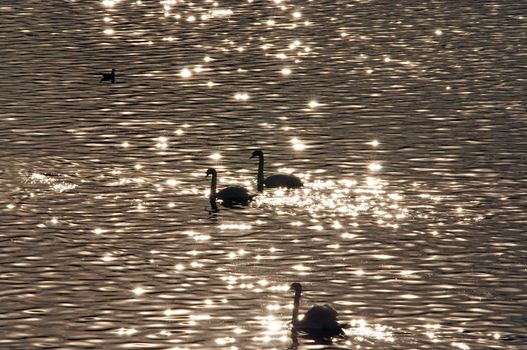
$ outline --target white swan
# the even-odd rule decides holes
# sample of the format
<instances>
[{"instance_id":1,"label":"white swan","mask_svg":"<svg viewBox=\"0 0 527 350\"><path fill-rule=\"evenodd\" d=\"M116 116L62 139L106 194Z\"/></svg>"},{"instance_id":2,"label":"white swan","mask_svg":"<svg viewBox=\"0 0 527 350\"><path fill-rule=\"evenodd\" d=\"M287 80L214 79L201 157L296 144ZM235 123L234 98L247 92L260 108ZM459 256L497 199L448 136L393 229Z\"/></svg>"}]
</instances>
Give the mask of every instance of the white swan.
<instances>
[{"instance_id":1,"label":"white swan","mask_svg":"<svg viewBox=\"0 0 527 350\"><path fill-rule=\"evenodd\" d=\"M206 173L206 176L212 175L210 194L209 198L211 205L214 210L217 210L216 199L222 200L222 204L227 207L230 207L237 204L246 205L253 199L254 195L251 195L246 188L239 186L230 186L223 189L217 192L217 171L213 168L209 168Z\"/></svg>"},{"instance_id":2,"label":"white swan","mask_svg":"<svg viewBox=\"0 0 527 350\"><path fill-rule=\"evenodd\" d=\"M304 332L316 339L321 340L328 340L333 337L338 336L344 336L345 334L343 330L347 325L338 323L337 318L337 312L330 304L319 305L315 305L309 309L301 320L298 320L299 309L302 290L301 284L296 282L291 284L291 290L295 291L292 321L293 329Z\"/></svg>"},{"instance_id":3,"label":"white swan","mask_svg":"<svg viewBox=\"0 0 527 350\"><path fill-rule=\"evenodd\" d=\"M257 188L259 192L263 191L264 187L271 188L283 187L288 188L298 188L303 187L302 181L297 177L293 175L279 174L273 175L268 177L264 179L264 156L263 151L257 150L252 153L251 159L255 157L259 157L259 162L257 182Z\"/></svg>"}]
</instances>

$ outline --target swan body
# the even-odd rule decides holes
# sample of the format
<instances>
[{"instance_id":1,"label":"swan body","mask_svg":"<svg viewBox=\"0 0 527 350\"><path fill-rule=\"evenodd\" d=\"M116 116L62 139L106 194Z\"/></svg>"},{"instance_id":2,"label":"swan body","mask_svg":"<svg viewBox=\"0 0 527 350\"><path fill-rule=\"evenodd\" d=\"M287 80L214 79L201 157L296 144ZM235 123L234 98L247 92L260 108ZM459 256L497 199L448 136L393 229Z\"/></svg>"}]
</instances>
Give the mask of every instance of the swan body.
<instances>
[{"instance_id":1,"label":"swan body","mask_svg":"<svg viewBox=\"0 0 527 350\"><path fill-rule=\"evenodd\" d=\"M337 321L337 317L338 313L332 306L328 304L322 305L315 305L310 308L306 313L303 318L300 322L301 328L306 329L336 329L340 327L339 323Z\"/></svg>"},{"instance_id":2,"label":"swan body","mask_svg":"<svg viewBox=\"0 0 527 350\"><path fill-rule=\"evenodd\" d=\"M315 305L309 309L300 321L298 317L302 287L300 283L293 283L290 288L295 291L293 314L292 322L294 330L302 331L309 334L314 338L322 340L327 340L333 337L345 335L343 328L345 325L340 324L337 320L338 313L330 304L319 305Z\"/></svg>"},{"instance_id":3,"label":"swan body","mask_svg":"<svg viewBox=\"0 0 527 350\"><path fill-rule=\"evenodd\" d=\"M216 193L216 198L222 200L222 201L233 202L245 203L250 201L253 197L246 188L239 186L230 186L225 188Z\"/></svg>"},{"instance_id":4,"label":"swan body","mask_svg":"<svg viewBox=\"0 0 527 350\"><path fill-rule=\"evenodd\" d=\"M270 188L284 187L289 188L299 188L303 186L302 181L298 177L291 175L280 174L276 174L268 177L264 180L265 187Z\"/></svg>"},{"instance_id":5,"label":"swan body","mask_svg":"<svg viewBox=\"0 0 527 350\"><path fill-rule=\"evenodd\" d=\"M101 73L102 77L100 81L112 81L110 82L115 83L115 69L113 69L112 68L111 73Z\"/></svg>"},{"instance_id":6,"label":"swan body","mask_svg":"<svg viewBox=\"0 0 527 350\"><path fill-rule=\"evenodd\" d=\"M252 154L251 158L258 157L259 159L258 175L257 180L257 187L259 192L263 192L264 186L267 188L277 188L281 187L288 188L299 188L303 187L303 183L297 176L284 174L280 174L272 175L264 179L264 156L263 151L259 150L255 150Z\"/></svg>"},{"instance_id":7,"label":"swan body","mask_svg":"<svg viewBox=\"0 0 527 350\"><path fill-rule=\"evenodd\" d=\"M247 189L243 187L239 186L230 186L223 189L217 192L217 171L213 168L209 168L206 173L207 176L212 175L210 196L209 198L213 209L217 209L216 203L216 199L222 200L222 204L227 207L232 206L237 204L246 205L253 199L254 195L251 195Z\"/></svg>"}]
</instances>

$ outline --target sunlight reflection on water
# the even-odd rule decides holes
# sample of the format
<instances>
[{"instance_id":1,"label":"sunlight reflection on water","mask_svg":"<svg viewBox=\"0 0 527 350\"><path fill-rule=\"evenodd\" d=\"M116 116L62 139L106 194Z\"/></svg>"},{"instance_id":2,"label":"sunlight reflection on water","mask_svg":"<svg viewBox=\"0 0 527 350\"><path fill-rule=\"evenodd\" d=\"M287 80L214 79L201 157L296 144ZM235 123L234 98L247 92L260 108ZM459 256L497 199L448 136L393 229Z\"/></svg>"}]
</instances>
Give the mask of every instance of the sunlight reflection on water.
<instances>
[{"instance_id":1,"label":"sunlight reflection on water","mask_svg":"<svg viewBox=\"0 0 527 350\"><path fill-rule=\"evenodd\" d=\"M266 349L344 348L349 349L521 349L526 338L524 321L525 233L524 216L525 133L523 95L524 20L521 5L511 2L407 4L374 2L222 1L97 1L33 2L23 5L9 0L0 7L5 48L0 54L5 79L0 80L1 141L0 216L2 294L1 348L47 348ZM210 211L207 168L214 167L220 172L219 186L242 185L256 195L256 164L248 158L254 149L265 149L269 173L295 174L305 185L297 190L267 189L249 205ZM291 333L292 296L288 286L295 280L309 285L305 300L310 304L333 302L341 320L350 324L346 339L334 339L335 345L316 344L303 334ZM100 80L100 73L117 69L116 84Z\"/></svg>"}]
</instances>

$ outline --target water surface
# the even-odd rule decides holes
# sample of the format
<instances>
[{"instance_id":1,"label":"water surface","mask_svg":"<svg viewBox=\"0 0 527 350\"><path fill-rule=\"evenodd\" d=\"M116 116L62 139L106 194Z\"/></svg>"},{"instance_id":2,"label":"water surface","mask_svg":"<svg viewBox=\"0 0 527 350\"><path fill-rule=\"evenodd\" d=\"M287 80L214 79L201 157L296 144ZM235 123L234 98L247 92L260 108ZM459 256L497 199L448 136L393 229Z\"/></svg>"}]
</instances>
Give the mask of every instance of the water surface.
<instances>
[{"instance_id":1,"label":"water surface","mask_svg":"<svg viewBox=\"0 0 527 350\"><path fill-rule=\"evenodd\" d=\"M525 106L526 5L511 2L325 1L23 1L4 0L0 6L2 78L0 82L0 304L0 349L334 349L523 349L527 344L526 225L525 205L527 156ZM257 162L249 156L260 147L266 154L266 173L296 173L305 183L304 189L268 191L247 208L209 210L207 167L218 169L220 185L239 184L256 191ZM332 302L343 322L349 323L348 338L326 345L291 335L292 281L304 284L302 311L316 303ZM99 72L107 72L117 69L117 84L101 83Z\"/></svg>"}]
</instances>

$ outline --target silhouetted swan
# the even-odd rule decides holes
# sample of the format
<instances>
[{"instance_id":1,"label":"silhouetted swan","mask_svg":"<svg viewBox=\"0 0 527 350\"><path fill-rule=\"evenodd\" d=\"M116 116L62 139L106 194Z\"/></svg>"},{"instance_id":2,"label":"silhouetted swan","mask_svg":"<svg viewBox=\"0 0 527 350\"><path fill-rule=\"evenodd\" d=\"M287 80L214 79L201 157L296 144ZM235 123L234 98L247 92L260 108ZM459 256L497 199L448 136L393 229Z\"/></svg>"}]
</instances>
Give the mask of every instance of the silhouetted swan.
<instances>
[{"instance_id":1,"label":"silhouetted swan","mask_svg":"<svg viewBox=\"0 0 527 350\"><path fill-rule=\"evenodd\" d=\"M230 186L223 189L217 192L217 171L213 168L209 168L206 173L206 176L212 175L210 195L209 199L212 207L215 210L217 210L216 199L222 200L222 204L227 207L230 207L237 204L246 205L251 201L254 196L250 194L246 188L239 186Z\"/></svg>"},{"instance_id":2,"label":"silhouetted swan","mask_svg":"<svg viewBox=\"0 0 527 350\"><path fill-rule=\"evenodd\" d=\"M110 82L115 83L115 69L113 69L112 68L111 73L99 73L102 75L101 82L104 81L112 81Z\"/></svg>"},{"instance_id":3,"label":"silhouetted swan","mask_svg":"<svg viewBox=\"0 0 527 350\"><path fill-rule=\"evenodd\" d=\"M315 340L320 340L327 341L336 336L346 336L342 328L348 326L345 324L339 324L337 320L337 312L330 304L319 305L315 305L307 311L302 320L298 320L299 309L302 290L301 284L296 282L291 284L291 290L295 291L293 312L292 319L293 330L301 331L306 333Z\"/></svg>"},{"instance_id":4,"label":"silhouetted swan","mask_svg":"<svg viewBox=\"0 0 527 350\"><path fill-rule=\"evenodd\" d=\"M264 156L263 151L257 150L252 153L251 159L258 156L259 158L259 163L257 181L257 188L259 192L263 191L264 187L271 188L283 187L288 188L299 188L303 186L302 181L297 177L293 175L280 174L272 175L264 179Z\"/></svg>"}]
</instances>

